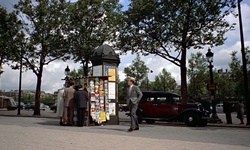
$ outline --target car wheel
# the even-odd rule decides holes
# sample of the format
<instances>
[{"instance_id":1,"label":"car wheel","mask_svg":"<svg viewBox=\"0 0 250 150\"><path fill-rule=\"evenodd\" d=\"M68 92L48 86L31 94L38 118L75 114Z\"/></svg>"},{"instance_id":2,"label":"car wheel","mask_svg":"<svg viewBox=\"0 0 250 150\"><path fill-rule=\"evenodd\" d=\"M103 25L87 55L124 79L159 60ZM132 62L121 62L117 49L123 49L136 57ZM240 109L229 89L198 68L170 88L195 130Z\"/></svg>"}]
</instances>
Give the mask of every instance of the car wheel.
<instances>
[{"instance_id":1,"label":"car wheel","mask_svg":"<svg viewBox=\"0 0 250 150\"><path fill-rule=\"evenodd\" d=\"M199 121L199 115L194 113L188 113L190 114L186 114L184 117L184 121L186 125L190 127L194 127L198 125Z\"/></svg>"},{"instance_id":2,"label":"car wheel","mask_svg":"<svg viewBox=\"0 0 250 150\"><path fill-rule=\"evenodd\" d=\"M141 124L143 120L142 116L142 112L139 110L136 111L136 112L138 123Z\"/></svg>"},{"instance_id":3,"label":"car wheel","mask_svg":"<svg viewBox=\"0 0 250 150\"><path fill-rule=\"evenodd\" d=\"M155 120L145 120L147 124L154 124Z\"/></svg>"},{"instance_id":4,"label":"car wheel","mask_svg":"<svg viewBox=\"0 0 250 150\"><path fill-rule=\"evenodd\" d=\"M12 107L11 106L7 106L7 110L12 110Z\"/></svg>"},{"instance_id":5,"label":"car wheel","mask_svg":"<svg viewBox=\"0 0 250 150\"><path fill-rule=\"evenodd\" d=\"M206 119L202 119L199 124L200 127L204 127L207 126L208 120Z\"/></svg>"}]
</instances>

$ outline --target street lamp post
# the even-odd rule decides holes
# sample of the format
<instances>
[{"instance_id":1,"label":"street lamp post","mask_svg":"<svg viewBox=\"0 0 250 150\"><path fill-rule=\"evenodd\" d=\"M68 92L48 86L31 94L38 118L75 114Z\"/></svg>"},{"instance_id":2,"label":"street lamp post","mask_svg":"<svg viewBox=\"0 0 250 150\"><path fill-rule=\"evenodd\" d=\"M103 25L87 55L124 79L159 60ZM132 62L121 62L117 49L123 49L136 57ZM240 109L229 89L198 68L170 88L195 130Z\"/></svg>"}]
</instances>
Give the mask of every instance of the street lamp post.
<instances>
[{"instance_id":1,"label":"street lamp post","mask_svg":"<svg viewBox=\"0 0 250 150\"><path fill-rule=\"evenodd\" d=\"M211 51L211 49L208 49L208 52L206 53L206 57L209 64L208 66L209 70L210 78L210 85L214 86L213 87L212 89L208 89L211 91L212 109L212 116L211 118L213 122L221 122L221 121L218 116L217 114L216 107L215 95L215 91L216 87L214 83L213 72L213 68L214 66L212 65L213 59L213 55L214 55Z\"/></svg>"},{"instance_id":2,"label":"street lamp post","mask_svg":"<svg viewBox=\"0 0 250 150\"><path fill-rule=\"evenodd\" d=\"M146 88L148 92L149 88L149 78L148 74L151 73L153 73L153 71L149 69L147 71L147 88Z\"/></svg>"},{"instance_id":3,"label":"street lamp post","mask_svg":"<svg viewBox=\"0 0 250 150\"><path fill-rule=\"evenodd\" d=\"M247 66L247 62L245 49L244 40L243 27L242 23L241 6L241 0L238 0L238 9L239 21L240 35L241 45L242 61L243 74L244 80L244 97L246 104L247 121L246 125L250 125L250 108L249 93L248 76Z\"/></svg>"},{"instance_id":4,"label":"street lamp post","mask_svg":"<svg viewBox=\"0 0 250 150\"><path fill-rule=\"evenodd\" d=\"M21 99L21 93L22 79L22 71L23 63L22 58L23 60L22 54L22 50L21 50L20 65L19 80L19 86L18 101L18 110L17 115L20 115Z\"/></svg>"},{"instance_id":5,"label":"street lamp post","mask_svg":"<svg viewBox=\"0 0 250 150\"><path fill-rule=\"evenodd\" d=\"M65 78L65 85L66 87L69 79L68 75L69 77L70 70L68 64L66 68L65 67L65 72L64 72L66 77Z\"/></svg>"}]
</instances>

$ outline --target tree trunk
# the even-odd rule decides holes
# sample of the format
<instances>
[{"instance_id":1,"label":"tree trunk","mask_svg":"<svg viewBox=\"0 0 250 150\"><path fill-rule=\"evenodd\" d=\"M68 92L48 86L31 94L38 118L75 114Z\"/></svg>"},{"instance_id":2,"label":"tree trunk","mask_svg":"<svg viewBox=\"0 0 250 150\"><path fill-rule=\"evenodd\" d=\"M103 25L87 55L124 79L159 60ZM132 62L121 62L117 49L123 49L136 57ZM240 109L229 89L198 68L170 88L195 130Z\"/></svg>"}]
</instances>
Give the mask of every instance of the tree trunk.
<instances>
[{"instance_id":1,"label":"tree trunk","mask_svg":"<svg viewBox=\"0 0 250 150\"><path fill-rule=\"evenodd\" d=\"M86 60L83 64L83 74L85 78L88 76L88 60Z\"/></svg>"},{"instance_id":2,"label":"tree trunk","mask_svg":"<svg viewBox=\"0 0 250 150\"><path fill-rule=\"evenodd\" d=\"M41 89L42 77L43 67L41 64L39 72L37 76L37 83L35 97L35 103L34 114L32 115L36 115L40 116L40 101Z\"/></svg>"},{"instance_id":3,"label":"tree trunk","mask_svg":"<svg viewBox=\"0 0 250 150\"><path fill-rule=\"evenodd\" d=\"M183 47L182 54L180 62L180 66L181 78L181 89L182 103L187 103L188 99L187 92L187 79L186 75L187 71L186 66L186 49L184 48Z\"/></svg>"}]
</instances>

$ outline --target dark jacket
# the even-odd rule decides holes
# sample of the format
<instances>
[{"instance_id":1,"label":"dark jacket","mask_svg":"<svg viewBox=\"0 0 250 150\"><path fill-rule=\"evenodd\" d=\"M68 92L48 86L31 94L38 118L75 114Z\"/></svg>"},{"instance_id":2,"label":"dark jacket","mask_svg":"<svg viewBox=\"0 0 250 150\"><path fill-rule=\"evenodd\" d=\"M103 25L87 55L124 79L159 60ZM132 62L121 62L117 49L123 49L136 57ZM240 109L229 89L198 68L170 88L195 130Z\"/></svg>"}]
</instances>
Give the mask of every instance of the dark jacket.
<instances>
[{"instance_id":1,"label":"dark jacket","mask_svg":"<svg viewBox=\"0 0 250 150\"><path fill-rule=\"evenodd\" d=\"M87 103L89 99L89 96L87 92L81 89L79 89L79 90L75 92L75 98L76 104L76 108L87 108Z\"/></svg>"},{"instance_id":2,"label":"dark jacket","mask_svg":"<svg viewBox=\"0 0 250 150\"><path fill-rule=\"evenodd\" d=\"M232 103L231 103L227 101L226 100L223 104L223 112L226 113L231 113L232 111Z\"/></svg>"}]
</instances>

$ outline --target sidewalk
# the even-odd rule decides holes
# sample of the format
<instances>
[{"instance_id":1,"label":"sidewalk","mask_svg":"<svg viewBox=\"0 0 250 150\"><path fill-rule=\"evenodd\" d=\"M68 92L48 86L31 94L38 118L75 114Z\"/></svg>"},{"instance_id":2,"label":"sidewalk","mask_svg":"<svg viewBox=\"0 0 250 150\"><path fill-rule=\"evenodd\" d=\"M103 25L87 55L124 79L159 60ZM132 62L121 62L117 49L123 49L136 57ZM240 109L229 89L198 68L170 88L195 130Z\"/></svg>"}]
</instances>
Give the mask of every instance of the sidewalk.
<instances>
[{"instance_id":1,"label":"sidewalk","mask_svg":"<svg viewBox=\"0 0 250 150\"><path fill-rule=\"evenodd\" d=\"M137 132L129 133L125 132L121 135L96 133L85 132L83 127L80 132L80 128L73 128L76 130L57 130L44 128L32 127L27 128L27 127L12 125L0 125L0 131L1 149L10 150L50 150L59 150L64 149L77 150L81 149L86 150L108 150L112 149L117 150L153 150L151 149L164 150L204 150L249 150L249 147L242 145L233 145L226 143L209 143L197 141L189 141L165 139L161 139L145 137L135 136L139 133L141 134L144 132Z\"/></svg>"},{"instance_id":2,"label":"sidewalk","mask_svg":"<svg viewBox=\"0 0 250 150\"><path fill-rule=\"evenodd\" d=\"M4 116L19 117L19 116L24 117L28 117L45 118L53 118L57 119L58 118L56 113L55 113L49 109L44 110L46 111L41 110L41 116L34 116L33 113L35 111L31 110L22 110L20 111L20 115L17 115L17 110L9 111L6 109L0 109L0 116ZM218 113L218 117L222 120L223 123L208 123L208 126L215 127L221 127L238 128L250 128L249 124L248 126L244 124L239 124L240 122L236 117L236 113L232 113L232 120L233 124L226 124L225 114L221 113ZM120 123L121 122L129 122L130 120L125 114L125 112L119 112ZM178 122L170 122L166 124L174 126L176 125L181 126L186 126L182 123ZM244 120L245 124L246 122L246 117ZM160 123L161 124L165 122Z\"/></svg>"}]
</instances>

